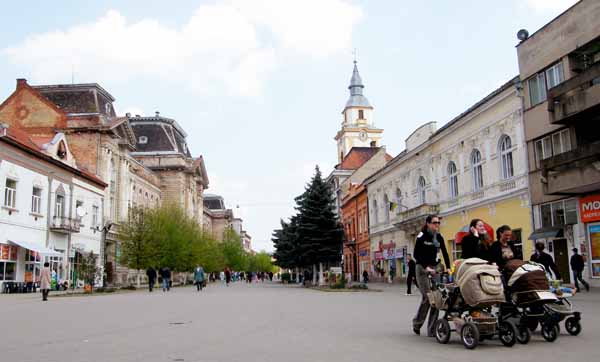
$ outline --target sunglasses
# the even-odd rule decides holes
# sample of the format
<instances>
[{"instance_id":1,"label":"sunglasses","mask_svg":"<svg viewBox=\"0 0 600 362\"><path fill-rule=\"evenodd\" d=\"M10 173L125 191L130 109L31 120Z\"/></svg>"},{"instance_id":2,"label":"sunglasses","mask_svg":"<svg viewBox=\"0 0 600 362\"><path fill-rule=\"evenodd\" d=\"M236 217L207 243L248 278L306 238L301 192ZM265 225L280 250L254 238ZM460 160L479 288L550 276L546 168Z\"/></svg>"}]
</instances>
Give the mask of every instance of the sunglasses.
<instances>
[{"instance_id":1,"label":"sunglasses","mask_svg":"<svg viewBox=\"0 0 600 362\"><path fill-rule=\"evenodd\" d=\"M439 221L435 221L430 223L433 224L439 225L442 223Z\"/></svg>"}]
</instances>

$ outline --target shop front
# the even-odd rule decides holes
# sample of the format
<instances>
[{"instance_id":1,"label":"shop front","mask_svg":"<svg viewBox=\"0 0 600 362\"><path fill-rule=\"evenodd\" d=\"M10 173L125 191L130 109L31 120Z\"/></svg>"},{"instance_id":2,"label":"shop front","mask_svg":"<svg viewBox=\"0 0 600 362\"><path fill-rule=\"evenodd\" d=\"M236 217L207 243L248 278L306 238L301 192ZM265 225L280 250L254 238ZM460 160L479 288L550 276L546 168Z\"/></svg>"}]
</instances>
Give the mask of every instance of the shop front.
<instances>
[{"instance_id":1,"label":"shop front","mask_svg":"<svg viewBox=\"0 0 600 362\"><path fill-rule=\"evenodd\" d=\"M581 221L585 228L586 243L579 244L580 252L586 261L589 272L584 274L591 278L592 286L600 286L600 194L579 198L579 209Z\"/></svg>"},{"instance_id":2,"label":"shop front","mask_svg":"<svg viewBox=\"0 0 600 362\"><path fill-rule=\"evenodd\" d=\"M52 265L53 260L62 260L62 254L56 251L36 244L23 241L18 241L8 240L4 243L0 243L0 282L1 286L0 290L4 293L25 292L34 292L40 280L41 271L44 261L49 261ZM55 265L58 271L59 266ZM54 272L53 275L58 275Z\"/></svg>"}]
</instances>

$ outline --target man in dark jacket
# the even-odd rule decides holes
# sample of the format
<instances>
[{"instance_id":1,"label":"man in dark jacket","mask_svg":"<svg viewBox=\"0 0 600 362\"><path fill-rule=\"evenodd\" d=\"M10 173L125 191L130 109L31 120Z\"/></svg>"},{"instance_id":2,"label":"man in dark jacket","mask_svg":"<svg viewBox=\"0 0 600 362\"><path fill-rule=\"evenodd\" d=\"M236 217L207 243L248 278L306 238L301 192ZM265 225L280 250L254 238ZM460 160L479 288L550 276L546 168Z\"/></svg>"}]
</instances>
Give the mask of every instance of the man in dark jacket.
<instances>
[{"instance_id":1,"label":"man in dark jacket","mask_svg":"<svg viewBox=\"0 0 600 362\"><path fill-rule=\"evenodd\" d=\"M438 317L439 311L430 305L427 294L430 290L429 274L434 274L439 263L438 258L438 251L442 252L443 257L446 268L450 268L450 261L443 237L439 233L440 226L441 222L439 216L431 215L426 217L426 224L417 237L415 245L414 254L416 261L416 279L422 296L417 313L412 322L413 326L413 332L419 336L420 330L425 321L429 311L429 316L427 320L427 333L429 337L434 337L434 324Z\"/></svg>"},{"instance_id":2,"label":"man in dark jacket","mask_svg":"<svg viewBox=\"0 0 600 362\"><path fill-rule=\"evenodd\" d=\"M544 266L547 273L553 272L556 280L562 279L557 267L553 259L549 254L544 252L545 246L543 242L538 242L535 245L536 252L531 256L530 261L538 263Z\"/></svg>"},{"instance_id":3,"label":"man in dark jacket","mask_svg":"<svg viewBox=\"0 0 600 362\"><path fill-rule=\"evenodd\" d=\"M416 280L416 264L411 255L412 254L408 254L407 257L408 263L408 270L406 282L407 282L407 290L406 295L412 295L412 283L414 282L418 289L418 284Z\"/></svg>"},{"instance_id":4,"label":"man in dark jacket","mask_svg":"<svg viewBox=\"0 0 600 362\"><path fill-rule=\"evenodd\" d=\"M157 273L155 269L151 267L149 267L146 272L147 278L148 278L148 282L149 292L152 292L155 284L156 283Z\"/></svg>"},{"instance_id":5,"label":"man in dark jacket","mask_svg":"<svg viewBox=\"0 0 600 362\"><path fill-rule=\"evenodd\" d=\"M585 286L587 292L590 288L589 285L583 278L583 272L585 264L583 257L579 254L577 248L572 248L573 256L571 257L570 264L574 276L576 289L580 291L578 280Z\"/></svg>"},{"instance_id":6,"label":"man in dark jacket","mask_svg":"<svg viewBox=\"0 0 600 362\"><path fill-rule=\"evenodd\" d=\"M163 292L170 291L171 284L170 282L171 276L171 272L169 268L168 267L164 267L160 270L160 274L162 278L163 283Z\"/></svg>"}]
</instances>

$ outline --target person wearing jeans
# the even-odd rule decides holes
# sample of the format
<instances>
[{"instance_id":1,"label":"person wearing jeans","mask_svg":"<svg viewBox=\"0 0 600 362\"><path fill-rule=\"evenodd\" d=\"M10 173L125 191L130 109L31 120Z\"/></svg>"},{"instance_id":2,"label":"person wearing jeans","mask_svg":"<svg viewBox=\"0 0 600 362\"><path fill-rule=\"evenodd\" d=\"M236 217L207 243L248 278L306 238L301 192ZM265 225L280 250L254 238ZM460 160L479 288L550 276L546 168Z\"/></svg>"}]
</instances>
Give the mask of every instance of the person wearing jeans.
<instances>
[{"instance_id":1,"label":"person wearing jeans","mask_svg":"<svg viewBox=\"0 0 600 362\"><path fill-rule=\"evenodd\" d=\"M167 267L163 267L161 270L163 292L170 291L170 284L171 272L169 268Z\"/></svg>"},{"instance_id":2,"label":"person wearing jeans","mask_svg":"<svg viewBox=\"0 0 600 362\"><path fill-rule=\"evenodd\" d=\"M585 264L583 257L579 254L577 248L572 248L573 254L571 258L570 263L573 273L575 281L576 290L580 292L579 281L583 284L587 291L589 291L590 287L588 283L583 279L583 272Z\"/></svg>"},{"instance_id":3,"label":"person wearing jeans","mask_svg":"<svg viewBox=\"0 0 600 362\"><path fill-rule=\"evenodd\" d=\"M438 317L439 311L430 305L427 295L430 290L429 274L435 274L438 263L438 251L442 252L443 258L447 269L450 265L450 261L443 237L439 234L440 224L440 218L435 215L429 215L426 219L426 224L417 237L414 252L414 257L416 260L416 278L419 290L422 296L417 313L413 319L412 324L414 333L420 336L420 330L425 321L429 311L429 316L427 322L427 334L430 338L434 336L434 325Z\"/></svg>"}]
</instances>

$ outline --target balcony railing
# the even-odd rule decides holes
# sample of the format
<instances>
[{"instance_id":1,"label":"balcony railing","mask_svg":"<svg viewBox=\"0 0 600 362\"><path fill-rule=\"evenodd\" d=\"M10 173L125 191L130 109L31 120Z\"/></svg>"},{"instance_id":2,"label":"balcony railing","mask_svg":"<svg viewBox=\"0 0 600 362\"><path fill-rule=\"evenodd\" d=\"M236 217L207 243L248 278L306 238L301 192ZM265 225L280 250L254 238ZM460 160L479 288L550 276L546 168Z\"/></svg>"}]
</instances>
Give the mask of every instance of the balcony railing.
<instances>
[{"instance_id":1,"label":"balcony railing","mask_svg":"<svg viewBox=\"0 0 600 362\"><path fill-rule=\"evenodd\" d=\"M585 144L581 145L575 149L540 161L541 168L546 171L553 170L559 170L563 168L574 168L583 166L588 163L600 160L600 142L594 142L596 143Z\"/></svg>"},{"instance_id":2,"label":"balcony railing","mask_svg":"<svg viewBox=\"0 0 600 362\"><path fill-rule=\"evenodd\" d=\"M552 113L552 123L559 123L594 107L600 105L600 63L599 61L580 74L552 88L548 92L548 111Z\"/></svg>"},{"instance_id":3,"label":"balcony railing","mask_svg":"<svg viewBox=\"0 0 600 362\"><path fill-rule=\"evenodd\" d=\"M52 231L64 233L80 233L80 220L78 219L71 218L58 216L54 216L51 223L50 228Z\"/></svg>"}]
</instances>

